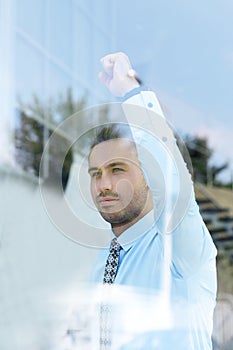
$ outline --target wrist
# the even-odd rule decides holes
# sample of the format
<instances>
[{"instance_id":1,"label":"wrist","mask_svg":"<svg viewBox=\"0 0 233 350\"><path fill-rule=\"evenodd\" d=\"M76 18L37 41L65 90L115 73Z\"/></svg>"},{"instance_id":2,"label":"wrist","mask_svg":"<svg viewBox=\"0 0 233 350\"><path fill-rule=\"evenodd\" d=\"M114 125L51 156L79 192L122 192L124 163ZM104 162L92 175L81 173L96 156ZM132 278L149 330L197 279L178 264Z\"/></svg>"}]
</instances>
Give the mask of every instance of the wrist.
<instances>
[{"instance_id":1,"label":"wrist","mask_svg":"<svg viewBox=\"0 0 233 350\"><path fill-rule=\"evenodd\" d=\"M134 78L133 79L131 78L127 78L127 80L125 80L125 81L122 85L121 96L119 96L123 98L125 95L129 93L133 90L139 88L140 86L139 82Z\"/></svg>"},{"instance_id":2,"label":"wrist","mask_svg":"<svg viewBox=\"0 0 233 350\"><path fill-rule=\"evenodd\" d=\"M124 102L130 98L140 93L142 92L140 91L146 91L150 90L146 87L142 85L140 85L136 87L127 92L121 99L122 102Z\"/></svg>"}]
</instances>

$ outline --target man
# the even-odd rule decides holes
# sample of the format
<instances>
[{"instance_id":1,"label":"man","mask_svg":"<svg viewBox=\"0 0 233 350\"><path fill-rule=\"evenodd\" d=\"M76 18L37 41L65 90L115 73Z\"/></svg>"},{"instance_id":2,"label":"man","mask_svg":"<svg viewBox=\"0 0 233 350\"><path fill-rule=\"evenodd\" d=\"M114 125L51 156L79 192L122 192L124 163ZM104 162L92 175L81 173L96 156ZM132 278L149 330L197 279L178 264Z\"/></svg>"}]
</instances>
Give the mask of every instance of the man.
<instances>
[{"instance_id":1,"label":"man","mask_svg":"<svg viewBox=\"0 0 233 350\"><path fill-rule=\"evenodd\" d=\"M216 268L215 263L216 249L201 217L195 199L190 175L176 145L171 131L166 122L156 96L150 91L145 91L140 85L127 56L123 52L104 56L101 61L103 68L100 79L113 95L124 99L122 106L129 124L130 128L121 123L105 125L98 130L89 155L89 172L91 179L91 192L93 200L100 214L111 226L114 245L118 247L109 258L109 249L103 249L98 257L93 278L94 282L135 287L141 290L169 295L173 324L168 333L163 331L144 334L121 349L177 349L208 350L212 348L211 343L212 320L216 294Z\"/></svg>"}]
</instances>

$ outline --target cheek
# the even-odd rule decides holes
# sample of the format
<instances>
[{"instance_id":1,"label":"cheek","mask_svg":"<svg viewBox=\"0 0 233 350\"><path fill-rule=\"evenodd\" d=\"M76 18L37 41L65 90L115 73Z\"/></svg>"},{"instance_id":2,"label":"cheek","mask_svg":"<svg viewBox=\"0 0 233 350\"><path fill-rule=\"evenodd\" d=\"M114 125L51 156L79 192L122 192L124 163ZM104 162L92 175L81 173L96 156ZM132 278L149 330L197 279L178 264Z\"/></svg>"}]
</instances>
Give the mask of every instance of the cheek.
<instances>
[{"instance_id":1,"label":"cheek","mask_svg":"<svg viewBox=\"0 0 233 350\"><path fill-rule=\"evenodd\" d=\"M134 187L133 182L127 179L120 179L116 184L116 191L126 206L132 199L134 195Z\"/></svg>"},{"instance_id":2,"label":"cheek","mask_svg":"<svg viewBox=\"0 0 233 350\"><path fill-rule=\"evenodd\" d=\"M95 181L91 180L90 185L90 190L92 198L95 199L97 194L97 190Z\"/></svg>"},{"instance_id":3,"label":"cheek","mask_svg":"<svg viewBox=\"0 0 233 350\"><path fill-rule=\"evenodd\" d=\"M117 186L118 192L120 192L126 200L127 197L129 202L136 196L140 196L140 193L144 192L148 187L142 174L138 174L133 177L129 179L120 180Z\"/></svg>"}]
</instances>

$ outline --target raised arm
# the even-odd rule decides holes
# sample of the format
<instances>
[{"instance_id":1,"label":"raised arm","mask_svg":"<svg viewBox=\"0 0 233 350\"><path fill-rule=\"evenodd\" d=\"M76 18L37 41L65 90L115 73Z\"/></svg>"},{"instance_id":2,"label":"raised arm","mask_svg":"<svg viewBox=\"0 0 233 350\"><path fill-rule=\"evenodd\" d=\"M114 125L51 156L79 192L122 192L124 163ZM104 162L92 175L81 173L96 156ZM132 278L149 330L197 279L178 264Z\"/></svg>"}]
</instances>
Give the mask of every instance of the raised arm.
<instances>
[{"instance_id":1,"label":"raised arm","mask_svg":"<svg viewBox=\"0 0 233 350\"><path fill-rule=\"evenodd\" d=\"M177 145L172 131L168 125L165 119L156 95L150 91L144 91L143 87L140 87L128 58L124 53L116 53L105 56L101 61L104 70L100 74L100 79L114 96L124 97L123 108L127 119L132 128L140 162L148 184L152 192L154 204L154 214L160 236L163 241L167 234L172 235L171 244L172 245L171 254L172 266L180 275L187 276L194 272L208 260L216 255L216 251L211 238L200 215L195 199L191 177Z\"/></svg>"}]
</instances>

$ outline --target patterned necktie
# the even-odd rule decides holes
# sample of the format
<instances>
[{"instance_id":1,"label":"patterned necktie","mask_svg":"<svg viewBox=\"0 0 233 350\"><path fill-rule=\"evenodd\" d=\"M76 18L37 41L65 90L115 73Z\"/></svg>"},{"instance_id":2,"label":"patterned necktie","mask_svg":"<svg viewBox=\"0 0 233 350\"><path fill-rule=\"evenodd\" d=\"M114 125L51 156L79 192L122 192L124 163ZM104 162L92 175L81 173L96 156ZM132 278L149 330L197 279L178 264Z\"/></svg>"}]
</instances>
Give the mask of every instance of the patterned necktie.
<instances>
[{"instance_id":1,"label":"patterned necktie","mask_svg":"<svg viewBox=\"0 0 233 350\"><path fill-rule=\"evenodd\" d=\"M106 284L113 284L116 276L119 260L120 251L122 248L118 242L116 237L113 239L112 239L110 248L110 252L106 262L104 276L103 283Z\"/></svg>"},{"instance_id":2,"label":"patterned necktie","mask_svg":"<svg viewBox=\"0 0 233 350\"><path fill-rule=\"evenodd\" d=\"M100 350L111 350L112 348L112 305L108 303L101 303L100 310ZM103 284L113 284L116 276L119 260L120 251L122 247L121 247L116 238L114 238L111 242L109 255L106 262L104 276L103 280Z\"/></svg>"}]
</instances>

